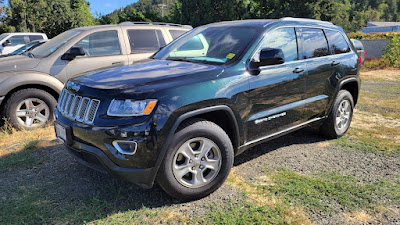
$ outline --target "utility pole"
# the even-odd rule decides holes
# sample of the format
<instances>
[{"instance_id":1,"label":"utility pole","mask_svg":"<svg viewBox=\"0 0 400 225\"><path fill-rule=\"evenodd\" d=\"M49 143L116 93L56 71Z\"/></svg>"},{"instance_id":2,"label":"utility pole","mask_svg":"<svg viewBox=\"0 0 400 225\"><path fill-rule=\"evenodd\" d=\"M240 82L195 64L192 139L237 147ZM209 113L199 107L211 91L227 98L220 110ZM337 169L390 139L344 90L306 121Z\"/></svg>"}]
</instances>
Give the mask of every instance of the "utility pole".
<instances>
[{"instance_id":1,"label":"utility pole","mask_svg":"<svg viewBox=\"0 0 400 225\"><path fill-rule=\"evenodd\" d=\"M161 9L162 15L163 18L164 16L164 11L167 7L167 5L163 3L162 3L158 5Z\"/></svg>"}]
</instances>

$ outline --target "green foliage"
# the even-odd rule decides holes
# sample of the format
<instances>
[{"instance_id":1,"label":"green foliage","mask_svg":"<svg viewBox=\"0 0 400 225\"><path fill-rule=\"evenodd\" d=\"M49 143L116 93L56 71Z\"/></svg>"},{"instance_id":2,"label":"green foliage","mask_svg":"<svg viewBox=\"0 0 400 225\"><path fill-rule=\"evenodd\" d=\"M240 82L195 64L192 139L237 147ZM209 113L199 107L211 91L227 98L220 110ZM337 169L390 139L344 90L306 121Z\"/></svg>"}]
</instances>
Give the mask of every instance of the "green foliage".
<instances>
[{"instance_id":1,"label":"green foliage","mask_svg":"<svg viewBox=\"0 0 400 225\"><path fill-rule=\"evenodd\" d=\"M400 40L399 36L394 36L389 42L385 48L383 56L385 59L389 60L391 66L399 65L400 61Z\"/></svg>"},{"instance_id":2,"label":"green foliage","mask_svg":"<svg viewBox=\"0 0 400 225\"><path fill-rule=\"evenodd\" d=\"M77 27L94 25L94 21L89 9L89 3L85 0L9 0L9 6L6 8L5 13L2 17L2 23L0 28L4 31L17 32L42 32L47 34L50 38L66 30Z\"/></svg>"},{"instance_id":3,"label":"green foliage","mask_svg":"<svg viewBox=\"0 0 400 225\"><path fill-rule=\"evenodd\" d=\"M363 68L364 68L368 70L373 70L382 69L390 67L389 61L386 59L382 58L380 59L375 59L365 60Z\"/></svg>"},{"instance_id":4,"label":"green foliage","mask_svg":"<svg viewBox=\"0 0 400 225\"><path fill-rule=\"evenodd\" d=\"M357 32L353 33L348 33L347 36L352 39L364 40L365 39L369 40L380 39L391 39L396 36L399 37L400 37L400 33L393 32L377 33L368 33Z\"/></svg>"}]
</instances>

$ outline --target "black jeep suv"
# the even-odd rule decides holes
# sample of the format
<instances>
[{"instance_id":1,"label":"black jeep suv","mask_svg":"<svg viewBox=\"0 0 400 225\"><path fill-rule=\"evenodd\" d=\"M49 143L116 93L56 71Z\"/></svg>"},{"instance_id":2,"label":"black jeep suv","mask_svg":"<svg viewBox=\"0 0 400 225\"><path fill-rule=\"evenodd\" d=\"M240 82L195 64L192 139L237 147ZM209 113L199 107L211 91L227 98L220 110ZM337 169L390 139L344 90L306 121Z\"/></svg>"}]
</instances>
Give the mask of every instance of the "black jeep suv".
<instances>
[{"instance_id":1,"label":"black jeep suv","mask_svg":"<svg viewBox=\"0 0 400 225\"><path fill-rule=\"evenodd\" d=\"M131 65L91 74L70 80L62 91L55 111L57 136L62 139L69 150L81 162L93 168L105 171L150 189L156 180L166 192L174 197L187 200L200 198L208 195L217 189L227 177L233 164L234 156L253 146L309 125L319 126L322 133L331 138L342 137L349 127L360 86L359 70L360 60L351 42L340 27L327 22L305 19L284 18L279 20L249 20L217 23L199 27L179 38L158 52L150 59Z\"/></svg>"}]
</instances>

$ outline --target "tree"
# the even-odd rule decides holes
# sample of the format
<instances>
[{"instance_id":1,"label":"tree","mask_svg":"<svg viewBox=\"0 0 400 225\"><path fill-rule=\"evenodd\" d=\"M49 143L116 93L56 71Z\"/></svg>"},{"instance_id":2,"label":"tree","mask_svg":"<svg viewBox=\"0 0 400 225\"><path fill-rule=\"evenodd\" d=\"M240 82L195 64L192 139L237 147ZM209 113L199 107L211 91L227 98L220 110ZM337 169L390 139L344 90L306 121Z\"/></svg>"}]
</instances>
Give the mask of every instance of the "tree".
<instances>
[{"instance_id":1,"label":"tree","mask_svg":"<svg viewBox=\"0 0 400 225\"><path fill-rule=\"evenodd\" d=\"M6 10L6 16L3 21L3 25L7 26L8 30L22 32L26 31L35 32L45 32L50 38L66 30L73 28L84 26L94 25L94 21L89 10L89 5L86 0L9 0L9 6Z\"/></svg>"}]
</instances>

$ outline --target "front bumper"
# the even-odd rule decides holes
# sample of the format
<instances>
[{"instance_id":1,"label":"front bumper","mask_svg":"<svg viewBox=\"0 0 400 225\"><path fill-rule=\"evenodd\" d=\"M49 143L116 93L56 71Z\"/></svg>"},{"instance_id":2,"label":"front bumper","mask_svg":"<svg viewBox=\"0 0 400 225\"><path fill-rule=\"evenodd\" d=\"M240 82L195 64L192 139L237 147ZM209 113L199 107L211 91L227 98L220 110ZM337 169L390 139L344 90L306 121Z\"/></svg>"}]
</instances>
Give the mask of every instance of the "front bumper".
<instances>
[{"instance_id":1,"label":"front bumper","mask_svg":"<svg viewBox=\"0 0 400 225\"><path fill-rule=\"evenodd\" d=\"M142 187L146 188L150 188L153 186L154 178L156 174L154 168L141 169L127 168L119 167L108 158L107 155L97 148L74 140L71 145L64 144L69 151L77 160L79 162L91 168L104 173L108 173L114 176L128 181L136 184Z\"/></svg>"}]
</instances>

